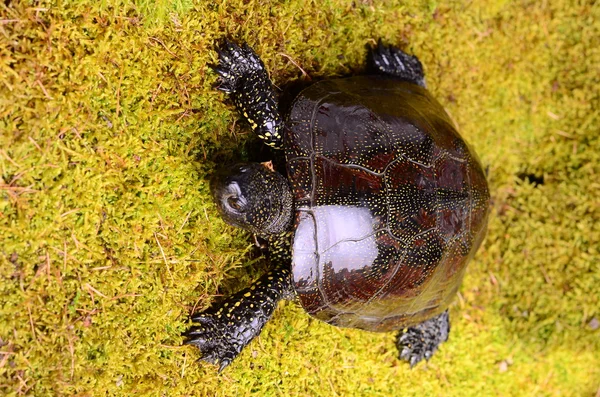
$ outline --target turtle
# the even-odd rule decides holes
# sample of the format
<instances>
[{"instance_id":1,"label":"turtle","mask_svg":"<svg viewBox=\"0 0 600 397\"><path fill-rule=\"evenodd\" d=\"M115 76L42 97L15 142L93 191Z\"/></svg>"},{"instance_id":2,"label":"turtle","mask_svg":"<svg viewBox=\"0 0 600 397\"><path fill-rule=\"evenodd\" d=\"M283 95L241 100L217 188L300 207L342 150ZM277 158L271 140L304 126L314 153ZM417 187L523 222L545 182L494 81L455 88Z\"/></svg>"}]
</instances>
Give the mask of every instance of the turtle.
<instances>
[{"instance_id":1,"label":"turtle","mask_svg":"<svg viewBox=\"0 0 600 397\"><path fill-rule=\"evenodd\" d=\"M378 332L397 332L396 343L400 358L413 366L425 359L429 360L450 333L448 307L460 286L468 264L481 244L486 231L490 195L485 173L476 154L462 138L443 106L428 92L422 65L418 58L382 41L368 46L366 74L321 80L300 91L284 113L279 111L279 100L262 60L249 46L225 39L217 48L219 64L212 66L219 78L218 89L227 93L256 136L271 148L282 150L285 157L285 176L266 163L241 163L231 167L212 187L217 209L228 224L243 228L266 242L270 270L247 288L191 316L192 325L185 333L185 343L199 347L202 360L219 365L219 372L229 365L262 329L282 299L296 299L310 316L335 326Z\"/></svg>"}]
</instances>

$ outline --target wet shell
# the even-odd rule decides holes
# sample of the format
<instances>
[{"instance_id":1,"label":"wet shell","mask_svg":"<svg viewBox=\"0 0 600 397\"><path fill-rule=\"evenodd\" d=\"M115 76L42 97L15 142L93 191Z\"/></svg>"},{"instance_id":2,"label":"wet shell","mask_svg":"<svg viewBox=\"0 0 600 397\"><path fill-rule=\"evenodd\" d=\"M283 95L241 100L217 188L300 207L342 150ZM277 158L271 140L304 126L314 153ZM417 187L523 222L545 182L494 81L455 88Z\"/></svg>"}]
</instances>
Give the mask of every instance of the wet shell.
<instances>
[{"instance_id":1,"label":"wet shell","mask_svg":"<svg viewBox=\"0 0 600 397\"><path fill-rule=\"evenodd\" d=\"M285 152L289 179L295 199L295 217L296 227L293 244L293 272L294 286L303 307L310 315L337 326L358 328L375 331L387 331L417 324L445 310L460 286L466 266L483 239L488 213L489 191L479 160L463 140L440 104L423 88L414 84L377 76L362 76L319 82L303 91L296 99L289 113L285 141Z\"/></svg>"}]
</instances>

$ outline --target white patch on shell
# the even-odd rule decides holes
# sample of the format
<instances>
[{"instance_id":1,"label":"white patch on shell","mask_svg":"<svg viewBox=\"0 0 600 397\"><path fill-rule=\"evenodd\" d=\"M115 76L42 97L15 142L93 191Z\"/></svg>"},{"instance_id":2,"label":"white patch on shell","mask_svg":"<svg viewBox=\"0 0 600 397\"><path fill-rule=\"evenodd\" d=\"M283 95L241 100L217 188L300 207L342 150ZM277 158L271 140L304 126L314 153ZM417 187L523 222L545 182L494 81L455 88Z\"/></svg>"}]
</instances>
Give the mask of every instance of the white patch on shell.
<instances>
[{"instance_id":1,"label":"white patch on shell","mask_svg":"<svg viewBox=\"0 0 600 397\"><path fill-rule=\"evenodd\" d=\"M314 207L310 209L299 209L299 220L294 237L293 248L293 268L294 280L297 286L315 287L314 282L318 280L326 265L332 267L333 272L337 273L344 270L352 271L372 265L378 254L377 246L374 231L374 219L368 208L332 205Z\"/></svg>"}]
</instances>

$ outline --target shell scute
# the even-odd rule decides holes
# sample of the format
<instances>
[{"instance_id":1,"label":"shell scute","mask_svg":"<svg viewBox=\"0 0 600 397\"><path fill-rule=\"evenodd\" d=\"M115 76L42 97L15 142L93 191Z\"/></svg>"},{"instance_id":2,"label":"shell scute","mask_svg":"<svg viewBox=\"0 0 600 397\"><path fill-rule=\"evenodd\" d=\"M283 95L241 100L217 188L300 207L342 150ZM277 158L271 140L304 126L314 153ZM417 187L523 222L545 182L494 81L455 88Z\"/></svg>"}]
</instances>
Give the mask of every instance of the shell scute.
<instances>
[{"instance_id":1,"label":"shell scute","mask_svg":"<svg viewBox=\"0 0 600 397\"><path fill-rule=\"evenodd\" d=\"M294 284L302 305L309 314L334 325L384 331L416 324L445 310L460 285L466 265L483 239L488 211L489 194L485 177L477 158L460 136L445 111L425 89L410 83L374 76L322 81L312 86L298 96L289 114L285 143L289 179L296 202L296 231L293 244L293 268Z\"/></svg>"}]
</instances>

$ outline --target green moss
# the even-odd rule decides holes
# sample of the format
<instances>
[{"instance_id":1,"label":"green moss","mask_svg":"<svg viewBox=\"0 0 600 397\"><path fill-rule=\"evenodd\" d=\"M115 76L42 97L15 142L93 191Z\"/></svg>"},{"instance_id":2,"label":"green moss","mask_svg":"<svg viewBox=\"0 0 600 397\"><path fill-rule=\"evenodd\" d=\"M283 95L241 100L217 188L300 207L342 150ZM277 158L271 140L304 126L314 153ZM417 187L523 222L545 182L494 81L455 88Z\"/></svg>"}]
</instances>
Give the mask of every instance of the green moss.
<instances>
[{"instance_id":1,"label":"green moss","mask_svg":"<svg viewBox=\"0 0 600 397\"><path fill-rule=\"evenodd\" d=\"M6 395L140 394L157 395L398 395L592 395L597 394L600 376L600 337L593 325L599 320L600 174L600 77L600 7L592 2L432 2L282 2L117 2L10 2L0 5L0 347L0 391ZM494 204L487 240L472 264L453 311L453 336L430 362L411 370L396 360L392 334L376 334L334 328L312 320L291 302L283 305L258 339L220 376L211 365L195 363L199 352L180 344L190 310L208 307L214 296L241 288L267 267L253 251L248 236L223 224L210 199L208 181L217 164L252 156L253 138L221 94L213 89L215 75L206 66L215 61L214 43L225 34L248 42L260 53L278 86L302 76L289 57L315 78L361 72L366 43L378 38L404 46L422 58L432 92L443 102L488 169Z\"/></svg>"}]
</instances>

